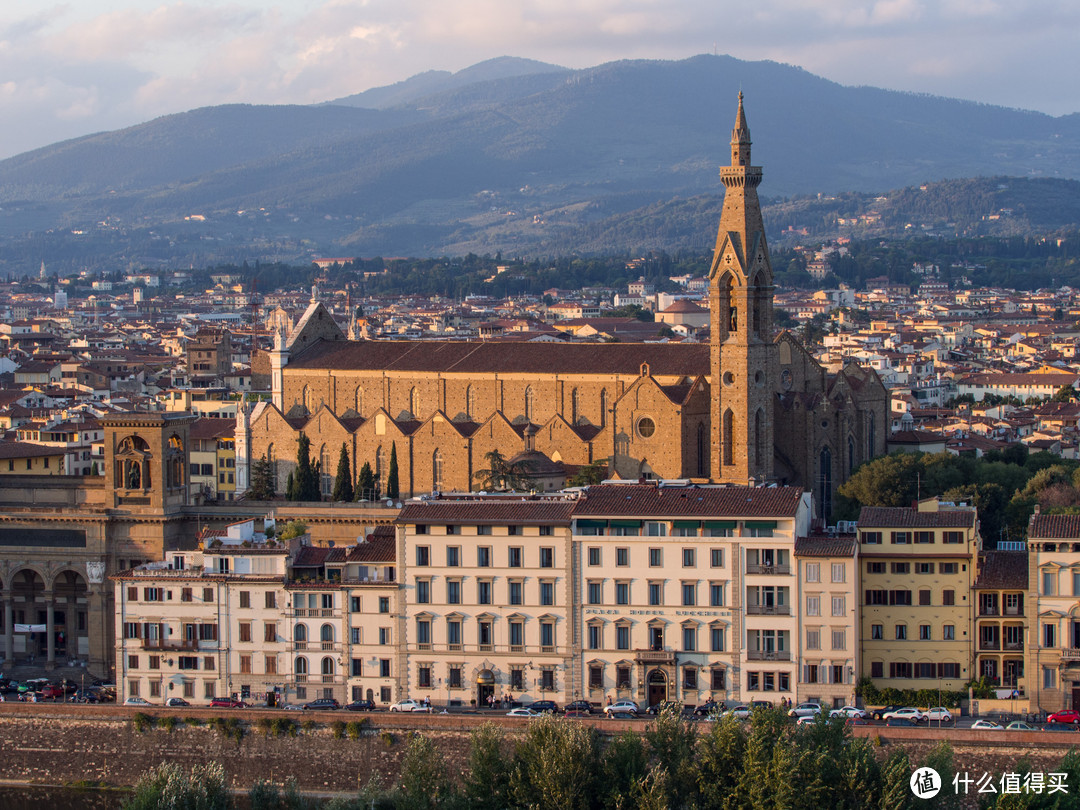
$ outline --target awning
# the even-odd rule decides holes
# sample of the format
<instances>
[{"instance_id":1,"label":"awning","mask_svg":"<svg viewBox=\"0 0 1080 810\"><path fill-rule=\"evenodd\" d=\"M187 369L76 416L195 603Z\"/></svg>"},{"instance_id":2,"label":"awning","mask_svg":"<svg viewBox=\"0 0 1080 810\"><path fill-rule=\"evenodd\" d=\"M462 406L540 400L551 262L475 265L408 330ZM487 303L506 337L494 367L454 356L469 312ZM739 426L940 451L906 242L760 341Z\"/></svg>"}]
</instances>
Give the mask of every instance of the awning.
<instances>
[{"instance_id":1,"label":"awning","mask_svg":"<svg viewBox=\"0 0 1080 810\"><path fill-rule=\"evenodd\" d=\"M775 529L777 525L777 521L773 520L766 520L764 521L745 521L744 524L745 528L754 529Z\"/></svg>"},{"instance_id":2,"label":"awning","mask_svg":"<svg viewBox=\"0 0 1080 810\"><path fill-rule=\"evenodd\" d=\"M700 521L692 520L673 520L673 527L679 529L697 529L700 525Z\"/></svg>"},{"instance_id":3,"label":"awning","mask_svg":"<svg viewBox=\"0 0 1080 810\"><path fill-rule=\"evenodd\" d=\"M735 529L737 526L737 521L731 520L722 520L718 521L705 521L704 526L707 529Z\"/></svg>"},{"instance_id":4,"label":"awning","mask_svg":"<svg viewBox=\"0 0 1080 810\"><path fill-rule=\"evenodd\" d=\"M607 523L605 520L585 519L577 519L577 526L580 528L606 528Z\"/></svg>"},{"instance_id":5,"label":"awning","mask_svg":"<svg viewBox=\"0 0 1080 810\"><path fill-rule=\"evenodd\" d=\"M642 520L630 520L620 519L618 520L614 519L610 521L610 526L613 528L641 528L642 524Z\"/></svg>"}]
</instances>

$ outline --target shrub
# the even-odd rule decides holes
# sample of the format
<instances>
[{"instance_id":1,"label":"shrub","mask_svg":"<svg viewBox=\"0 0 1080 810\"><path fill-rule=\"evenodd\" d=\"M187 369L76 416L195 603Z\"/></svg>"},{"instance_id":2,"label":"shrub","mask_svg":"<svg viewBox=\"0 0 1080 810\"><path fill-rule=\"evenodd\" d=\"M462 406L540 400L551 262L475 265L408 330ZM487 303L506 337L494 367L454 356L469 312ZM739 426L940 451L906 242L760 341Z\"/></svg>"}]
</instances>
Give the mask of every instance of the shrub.
<instances>
[{"instance_id":1,"label":"shrub","mask_svg":"<svg viewBox=\"0 0 1080 810\"><path fill-rule=\"evenodd\" d=\"M384 745L388 748L392 747L396 741L395 737L390 731L385 731L381 733L380 738Z\"/></svg>"},{"instance_id":2,"label":"shrub","mask_svg":"<svg viewBox=\"0 0 1080 810\"><path fill-rule=\"evenodd\" d=\"M193 727L199 727L203 725L203 722L201 718L188 716L183 719L183 722L187 725Z\"/></svg>"},{"instance_id":3,"label":"shrub","mask_svg":"<svg viewBox=\"0 0 1080 810\"><path fill-rule=\"evenodd\" d=\"M170 715L157 717L157 727L167 730L168 732L172 732L178 723L177 717Z\"/></svg>"},{"instance_id":4,"label":"shrub","mask_svg":"<svg viewBox=\"0 0 1080 810\"><path fill-rule=\"evenodd\" d=\"M275 736L284 736L295 737L298 733L298 725L294 720L287 718L275 718L272 722L272 728Z\"/></svg>"},{"instance_id":5,"label":"shrub","mask_svg":"<svg viewBox=\"0 0 1080 810\"><path fill-rule=\"evenodd\" d=\"M336 720L330 723L330 728L335 739L342 739L345 735L346 723L340 720Z\"/></svg>"},{"instance_id":6,"label":"shrub","mask_svg":"<svg viewBox=\"0 0 1080 810\"><path fill-rule=\"evenodd\" d=\"M258 717L254 724L255 728L266 736L269 737L273 735L275 731L275 720L267 717ZM252 789L253 793L256 788L260 787L261 783L257 783Z\"/></svg>"},{"instance_id":7,"label":"shrub","mask_svg":"<svg viewBox=\"0 0 1080 810\"><path fill-rule=\"evenodd\" d=\"M155 718L152 716L142 712L136 712L132 719L133 725L136 730L141 733L146 731L153 727L155 723Z\"/></svg>"},{"instance_id":8,"label":"shrub","mask_svg":"<svg viewBox=\"0 0 1080 810\"><path fill-rule=\"evenodd\" d=\"M358 720L350 721L346 726L346 733L350 740L358 740L363 734L363 730L364 726L367 721L367 718L362 718Z\"/></svg>"},{"instance_id":9,"label":"shrub","mask_svg":"<svg viewBox=\"0 0 1080 810\"><path fill-rule=\"evenodd\" d=\"M310 733L314 731L317 727L317 723L311 719L303 720L302 727L305 733Z\"/></svg>"},{"instance_id":10,"label":"shrub","mask_svg":"<svg viewBox=\"0 0 1080 810\"><path fill-rule=\"evenodd\" d=\"M217 763L193 766L189 774L173 763L164 763L144 775L140 779L131 798L123 806L123 810L158 810L162 808L199 808L203 810L226 810L232 806L231 798L226 782L223 768Z\"/></svg>"}]
</instances>

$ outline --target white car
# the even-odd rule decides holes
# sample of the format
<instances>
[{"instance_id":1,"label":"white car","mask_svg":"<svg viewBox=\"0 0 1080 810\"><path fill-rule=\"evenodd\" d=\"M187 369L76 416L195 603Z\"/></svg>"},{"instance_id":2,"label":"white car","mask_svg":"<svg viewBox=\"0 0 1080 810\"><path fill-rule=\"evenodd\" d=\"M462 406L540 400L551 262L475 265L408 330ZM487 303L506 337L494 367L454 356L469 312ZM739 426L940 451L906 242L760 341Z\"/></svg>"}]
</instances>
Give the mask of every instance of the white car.
<instances>
[{"instance_id":1,"label":"white car","mask_svg":"<svg viewBox=\"0 0 1080 810\"><path fill-rule=\"evenodd\" d=\"M921 711L916 708L910 707L905 707L886 713L882 719L886 721L892 718L906 718L917 724L925 720L925 716Z\"/></svg>"},{"instance_id":2,"label":"white car","mask_svg":"<svg viewBox=\"0 0 1080 810\"><path fill-rule=\"evenodd\" d=\"M125 698L124 705L129 706L141 706L145 707L155 705L141 697L133 696L126 699Z\"/></svg>"},{"instance_id":3,"label":"white car","mask_svg":"<svg viewBox=\"0 0 1080 810\"><path fill-rule=\"evenodd\" d=\"M924 714L927 721L947 722L945 723L952 722L953 717L950 711L944 707L930 707Z\"/></svg>"},{"instance_id":4,"label":"white car","mask_svg":"<svg viewBox=\"0 0 1080 810\"><path fill-rule=\"evenodd\" d=\"M638 714L639 709L636 703L632 701L623 699L604 707L603 712L607 715L626 713Z\"/></svg>"},{"instance_id":5,"label":"white car","mask_svg":"<svg viewBox=\"0 0 1080 810\"><path fill-rule=\"evenodd\" d=\"M1002 725L986 720L976 720L971 727L974 730L1004 730Z\"/></svg>"},{"instance_id":6,"label":"white car","mask_svg":"<svg viewBox=\"0 0 1080 810\"><path fill-rule=\"evenodd\" d=\"M809 717L812 718L822 714L822 708L820 704L812 702L804 702L789 711L789 716L797 718Z\"/></svg>"},{"instance_id":7,"label":"white car","mask_svg":"<svg viewBox=\"0 0 1080 810\"><path fill-rule=\"evenodd\" d=\"M747 705L743 704L734 706L722 712L722 715L732 715L738 719L742 720L749 719L751 712L751 708Z\"/></svg>"},{"instance_id":8,"label":"white car","mask_svg":"<svg viewBox=\"0 0 1080 810\"><path fill-rule=\"evenodd\" d=\"M869 715L865 710L852 706L846 706L829 711L830 718L838 717L851 718L867 719Z\"/></svg>"},{"instance_id":9,"label":"white car","mask_svg":"<svg viewBox=\"0 0 1080 810\"><path fill-rule=\"evenodd\" d=\"M806 715L798 717L796 721L796 725L812 725L816 723L820 715Z\"/></svg>"},{"instance_id":10,"label":"white car","mask_svg":"<svg viewBox=\"0 0 1080 810\"><path fill-rule=\"evenodd\" d=\"M390 712L432 712L431 705L426 705L413 699L405 699L391 705L389 709Z\"/></svg>"},{"instance_id":11,"label":"white car","mask_svg":"<svg viewBox=\"0 0 1080 810\"><path fill-rule=\"evenodd\" d=\"M542 713L533 710L527 707L519 707L510 710L505 715L509 717L519 717L534 718L541 717Z\"/></svg>"},{"instance_id":12,"label":"white car","mask_svg":"<svg viewBox=\"0 0 1080 810\"><path fill-rule=\"evenodd\" d=\"M282 710L287 711L303 711L304 707L303 704L288 703L278 707Z\"/></svg>"}]
</instances>

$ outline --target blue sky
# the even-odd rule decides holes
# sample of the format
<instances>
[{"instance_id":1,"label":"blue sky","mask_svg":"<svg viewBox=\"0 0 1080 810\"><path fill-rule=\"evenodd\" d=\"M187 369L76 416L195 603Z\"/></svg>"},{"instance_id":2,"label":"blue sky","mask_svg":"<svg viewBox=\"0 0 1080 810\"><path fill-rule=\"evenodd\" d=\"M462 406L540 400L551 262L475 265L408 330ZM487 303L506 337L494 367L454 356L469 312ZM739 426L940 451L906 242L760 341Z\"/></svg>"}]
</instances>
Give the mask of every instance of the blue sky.
<instances>
[{"instance_id":1,"label":"blue sky","mask_svg":"<svg viewBox=\"0 0 1080 810\"><path fill-rule=\"evenodd\" d=\"M132 125L165 114L221 103L313 103L392 83L428 69L455 70L501 55L526 57L571 67L586 67L617 59L677 59L715 51L747 60L768 59L792 64L845 85L868 85L961 98L1061 115L1080 111L1080 3L1071 0L577 0L214 0L93 0L23 3L0 2L0 143L0 158L75 136Z\"/></svg>"}]
</instances>

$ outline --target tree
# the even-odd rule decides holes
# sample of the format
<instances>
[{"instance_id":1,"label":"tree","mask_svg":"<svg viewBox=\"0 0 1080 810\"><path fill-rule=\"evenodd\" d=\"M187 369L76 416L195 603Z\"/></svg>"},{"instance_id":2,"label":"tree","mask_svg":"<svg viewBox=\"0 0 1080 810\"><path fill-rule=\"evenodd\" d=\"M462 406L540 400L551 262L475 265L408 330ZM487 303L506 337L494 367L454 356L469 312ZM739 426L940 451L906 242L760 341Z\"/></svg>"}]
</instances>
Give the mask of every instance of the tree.
<instances>
[{"instance_id":1,"label":"tree","mask_svg":"<svg viewBox=\"0 0 1080 810\"><path fill-rule=\"evenodd\" d=\"M1068 403L1076 400L1077 392L1071 385L1063 385L1053 396L1051 399L1052 402L1061 403Z\"/></svg>"},{"instance_id":2,"label":"tree","mask_svg":"<svg viewBox=\"0 0 1080 810\"><path fill-rule=\"evenodd\" d=\"M656 763L670 777L664 781L667 791L667 807L680 807L687 803L694 785L693 770L697 740L696 728L692 722L682 718L680 707L675 709L669 706L659 712L655 721L647 727L645 735Z\"/></svg>"},{"instance_id":3,"label":"tree","mask_svg":"<svg viewBox=\"0 0 1080 810\"><path fill-rule=\"evenodd\" d=\"M295 497L289 500L308 501L317 501L321 500L319 485L319 475L316 469L312 464L310 456L310 440L302 431L298 437L297 465L293 481L295 488Z\"/></svg>"},{"instance_id":4,"label":"tree","mask_svg":"<svg viewBox=\"0 0 1080 810\"><path fill-rule=\"evenodd\" d=\"M130 799L122 805L123 810L157 810L161 808L171 808L175 810L225 810L232 807L232 800L223 769L218 762L193 765L189 774L175 763L164 763L146 773L140 778Z\"/></svg>"},{"instance_id":5,"label":"tree","mask_svg":"<svg viewBox=\"0 0 1080 810\"><path fill-rule=\"evenodd\" d=\"M574 487L578 487L594 485L601 483L607 476L607 459L603 459L592 462L594 463L579 468L577 472L567 481L567 486Z\"/></svg>"},{"instance_id":6,"label":"tree","mask_svg":"<svg viewBox=\"0 0 1080 810\"><path fill-rule=\"evenodd\" d=\"M332 501L352 501L354 493L350 463L346 444L343 442L341 448L337 470L332 496Z\"/></svg>"},{"instance_id":7,"label":"tree","mask_svg":"<svg viewBox=\"0 0 1080 810\"><path fill-rule=\"evenodd\" d=\"M386 491L387 498L394 499L399 497L398 463L396 449L396 443L392 443L392 447L388 469Z\"/></svg>"},{"instance_id":8,"label":"tree","mask_svg":"<svg viewBox=\"0 0 1080 810\"><path fill-rule=\"evenodd\" d=\"M374 500L378 498L378 494L376 490L376 484L373 472L369 463L365 462L361 468L357 481L355 492L355 498L357 501L364 500Z\"/></svg>"},{"instance_id":9,"label":"tree","mask_svg":"<svg viewBox=\"0 0 1080 810\"><path fill-rule=\"evenodd\" d=\"M299 498L294 471L290 471L287 478L286 487L286 499L290 501L297 501Z\"/></svg>"},{"instance_id":10,"label":"tree","mask_svg":"<svg viewBox=\"0 0 1080 810\"><path fill-rule=\"evenodd\" d=\"M597 795L597 780L601 772L598 736L595 729L560 718L546 716L529 723L524 739L518 744L511 780L512 797L519 806L553 808L557 810L585 810L593 805Z\"/></svg>"},{"instance_id":11,"label":"tree","mask_svg":"<svg viewBox=\"0 0 1080 810\"><path fill-rule=\"evenodd\" d=\"M604 805L610 808L629 807L633 806L633 798L640 785L649 773L648 755L642 737L635 732L625 731L608 743L602 754L603 796Z\"/></svg>"},{"instance_id":12,"label":"tree","mask_svg":"<svg viewBox=\"0 0 1080 810\"><path fill-rule=\"evenodd\" d=\"M272 467L265 454L261 458L254 461L251 466L249 486L246 497L253 500L267 500L275 498L272 476Z\"/></svg>"},{"instance_id":13,"label":"tree","mask_svg":"<svg viewBox=\"0 0 1080 810\"><path fill-rule=\"evenodd\" d=\"M448 802L455 791L449 778L445 761L441 753L427 736L415 732L409 740L408 747L403 758L399 778L401 798L397 805L414 810L426 810L437 807Z\"/></svg>"},{"instance_id":14,"label":"tree","mask_svg":"<svg viewBox=\"0 0 1080 810\"><path fill-rule=\"evenodd\" d=\"M289 540L301 536L307 532L307 525L301 521L293 520L288 522L278 535L278 539L283 540Z\"/></svg>"},{"instance_id":15,"label":"tree","mask_svg":"<svg viewBox=\"0 0 1080 810\"><path fill-rule=\"evenodd\" d=\"M524 464L510 464L498 449L494 449L485 454L485 458L488 463L488 468L477 470L474 474L482 490L526 490L532 487L527 475L527 470Z\"/></svg>"},{"instance_id":16,"label":"tree","mask_svg":"<svg viewBox=\"0 0 1080 810\"><path fill-rule=\"evenodd\" d=\"M892 455L881 457L861 466L839 489L839 493L856 501L862 506L907 506L919 496L919 482L922 472L918 457L914 454L894 453Z\"/></svg>"},{"instance_id":17,"label":"tree","mask_svg":"<svg viewBox=\"0 0 1080 810\"><path fill-rule=\"evenodd\" d=\"M469 806L483 810L501 810L509 805L509 777L512 767L511 761L503 752L504 736L501 730L489 722L474 729L470 736L470 747L467 772L462 779L463 794Z\"/></svg>"}]
</instances>

